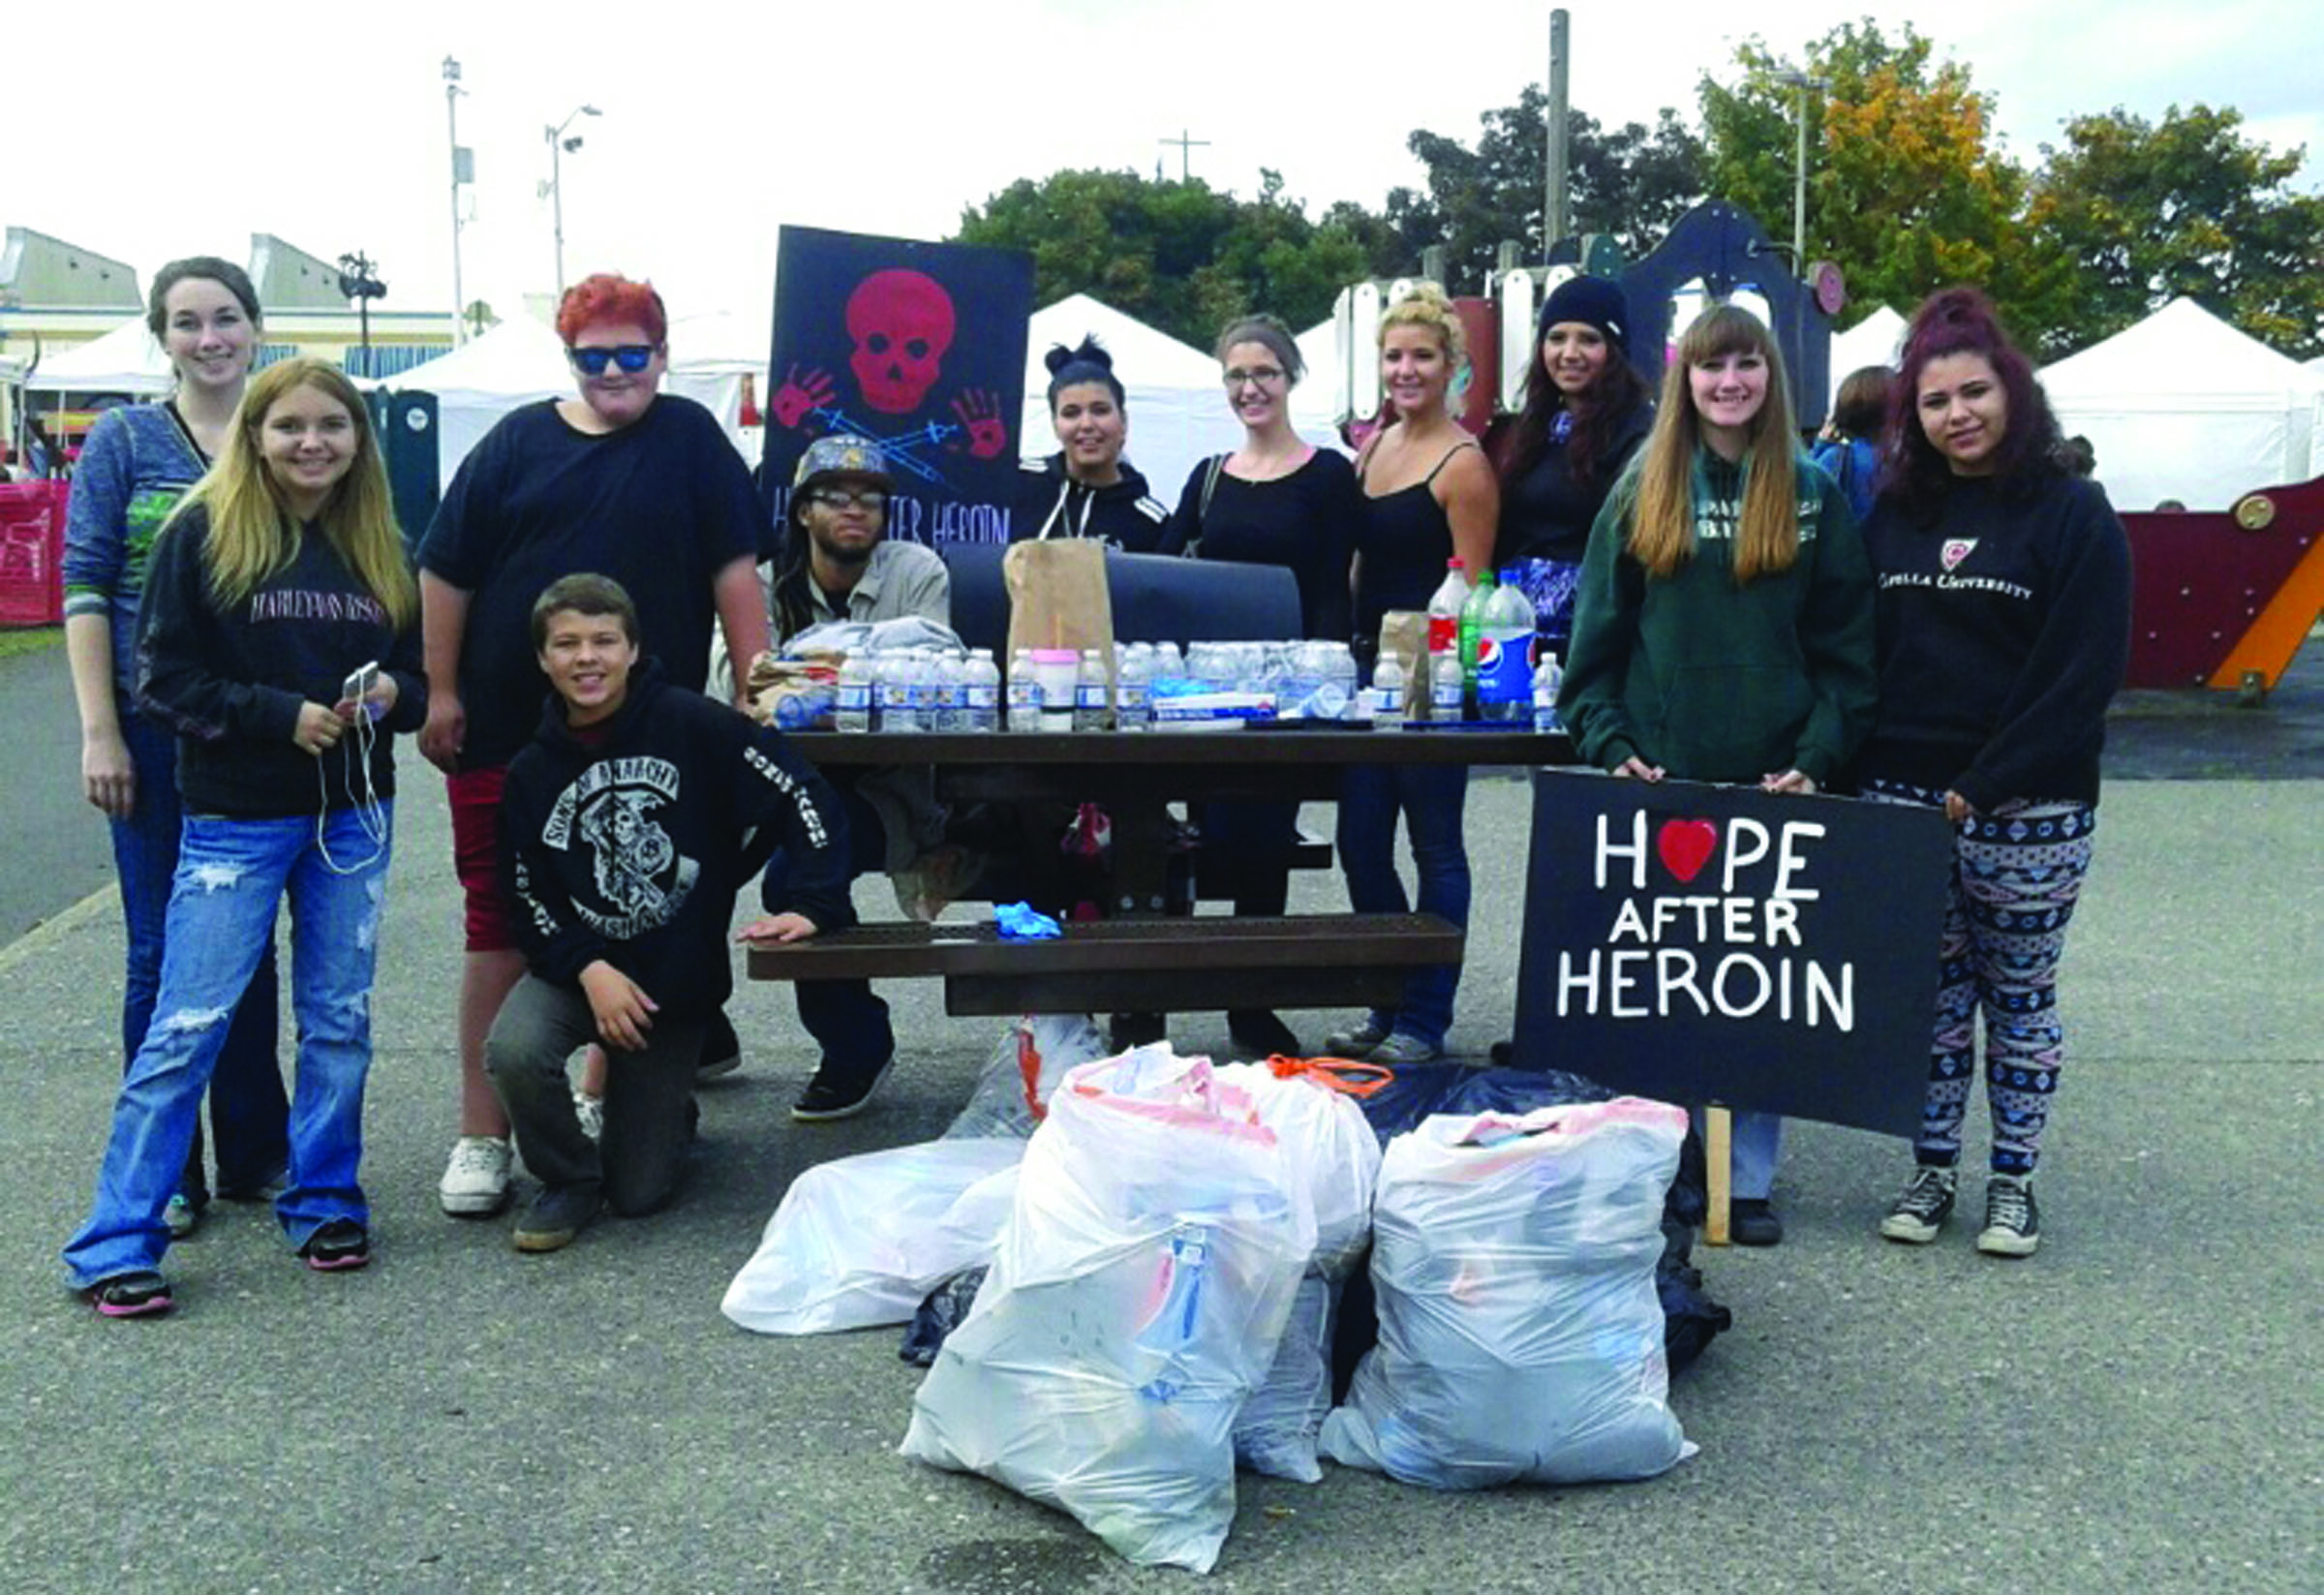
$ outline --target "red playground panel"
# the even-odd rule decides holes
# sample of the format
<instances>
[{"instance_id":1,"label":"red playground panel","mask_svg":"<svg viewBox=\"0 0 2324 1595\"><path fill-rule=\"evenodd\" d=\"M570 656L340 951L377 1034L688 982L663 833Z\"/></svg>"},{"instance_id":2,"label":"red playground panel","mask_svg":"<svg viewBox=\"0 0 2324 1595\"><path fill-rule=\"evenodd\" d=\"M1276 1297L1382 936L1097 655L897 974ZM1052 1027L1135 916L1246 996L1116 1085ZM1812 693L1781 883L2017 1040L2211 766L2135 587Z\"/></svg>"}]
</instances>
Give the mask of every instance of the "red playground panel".
<instances>
[{"instance_id":1,"label":"red playground panel","mask_svg":"<svg viewBox=\"0 0 2324 1595\"><path fill-rule=\"evenodd\" d=\"M2248 493L2226 512L2150 512L2124 514L2134 564L2133 629L2127 686L2135 688L2207 688L2239 691L2255 698L2273 688L2324 608L2324 476L2307 483Z\"/></svg>"}]
</instances>

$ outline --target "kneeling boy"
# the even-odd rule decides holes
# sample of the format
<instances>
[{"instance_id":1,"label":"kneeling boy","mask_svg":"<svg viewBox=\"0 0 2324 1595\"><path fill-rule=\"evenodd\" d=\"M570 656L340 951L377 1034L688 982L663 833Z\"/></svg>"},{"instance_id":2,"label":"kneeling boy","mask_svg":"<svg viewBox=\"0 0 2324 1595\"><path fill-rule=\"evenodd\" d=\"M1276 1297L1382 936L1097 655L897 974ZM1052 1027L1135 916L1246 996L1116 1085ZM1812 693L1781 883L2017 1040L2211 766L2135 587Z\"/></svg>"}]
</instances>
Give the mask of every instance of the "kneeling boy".
<instances>
[{"instance_id":1,"label":"kneeling boy","mask_svg":"<svg viewBox=\"0 0 2324 1595\"><path fill-rule=\"evenodd\" d=\"M500 819L502 879L529 970L502 1007L485 1046L486 1066L510 1117L520 1153L543 1187L513 1232L519 1251L550 1251L567 1244L605 1204L626 1216L652 1212L671 1195L693 1126L692 1085L701 1030L732 991L725 934L737 891L780 845L790 859L780 893L737 939L791 941L852 924L843 810L820 777L773 731L700 694L667 686L652 660L641 662L636 610L621 585L601 575L576 574L554 582L534 604L530 628L540 666L555 690L535 739L508 766ZM591 1039L604 1042L610 1061L600 1140L583 1133L565 1070L570 1053Z\"/></svg>"}]
</instances>

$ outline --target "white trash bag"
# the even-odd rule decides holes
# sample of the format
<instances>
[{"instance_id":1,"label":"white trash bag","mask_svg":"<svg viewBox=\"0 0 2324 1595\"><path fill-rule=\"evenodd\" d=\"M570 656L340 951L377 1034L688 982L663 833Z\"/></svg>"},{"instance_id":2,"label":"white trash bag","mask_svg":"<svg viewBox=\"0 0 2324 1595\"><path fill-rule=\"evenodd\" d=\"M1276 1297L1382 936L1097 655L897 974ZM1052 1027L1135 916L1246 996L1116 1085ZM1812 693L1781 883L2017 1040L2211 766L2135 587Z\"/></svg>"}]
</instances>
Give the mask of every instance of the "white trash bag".
<instances>
[{"instance_id":1,"label":"white trash bag","mask_svg":"<svg viewBox=\"0 0 2324 1595\"><path fill-rule=\"evenodd\" d=\"M1307 1483L1322 1481L1317 1438L1331 1402L1330 1329L1342 1282L1369 1242L1374 1192L1381 1161L1380 1141L1353 1096L1333 1084L1350 1071L1303 1063L1279 1074L1271 1064L1231 1064L1218 1070L1219 1080L1251 1092L1263 1123L1275 1132L1293 1177L1307 1184L1317 1214L1317 1242L1266 1378L1246 1402L1234 1426L1234 1445L1239 1464L1261 1474Z\"/></svg>"},{"instance_id":2,"label":"white trash bag","mask_svg":"<svg viewBox=\"0 0 2324 1595\"><path fill-rule=\"evenodd\" d=\"M1052 1100L1048 1118L1027 1144L1014 1212L969 1316L947 1336L917 1397L902 1455L942 1467L976 1472L1073 1516L1131 1562L1209 1570L1231 1527L1235 1510L1233 1425L1247 1396L1261 1382L1315 1242L1314 1212L1244 1091L1220 1084L1208 1059L1176 1058L1165 1042L1073 1070Z\"/></svg>"},{"instance_id":3,"label":"white trash bag","mask_svg":"<svg viewBox=\"0 0 2324 1595\"><path fill-rule=\"evenodd\" d=\"M1014 1180L1026 1144L1014 1138L942 1140L867 1153L811 1166L796 1178L767 1224L756 1251L735 1275L720 1307L740 1327L764 1334L804 1334L908 1322L929 1291L955 1274L988 1261L1012 1204Z\"/></svg>"},{"instance_id":4,"label":"white trash bag","mask_svg":"<svg viewBox=\"0 0 2324 1595\"><path fill-rule=\"evenodd\" d=\"M1111 1051L1098 1026L1086 1014L1026 1015L1012 1021L992 1054L969 1099L945 1131L945 1139L1012 1136L1022 1139L1030 1136L1045 1115L1056 1086L1070 1069L1107 1057Z\"/></svg>"},{"instance_id":5,"label":"white trash bag","mask_svg":"<svg viewBox=\"0 0 2324 1595\"><path fill-rule=\"evenodd\" d=\"M1430 1488L1470 1490L1522 1481L1555 1484L1652 1478L1693 1452L1668 1407L1663 1315L1654 1283L1664 1200L1688 1124L1683 1109L1627 1096L1607 1103L1547 1107L1522 1115L1433 1116L1387 1147L1375 1205L1372 1272L1378 1303L1379 1343L1361 1360L1346 1404L1326 1419L1321 1451L1334 1460Z\"/></svg>"}]
</instances>

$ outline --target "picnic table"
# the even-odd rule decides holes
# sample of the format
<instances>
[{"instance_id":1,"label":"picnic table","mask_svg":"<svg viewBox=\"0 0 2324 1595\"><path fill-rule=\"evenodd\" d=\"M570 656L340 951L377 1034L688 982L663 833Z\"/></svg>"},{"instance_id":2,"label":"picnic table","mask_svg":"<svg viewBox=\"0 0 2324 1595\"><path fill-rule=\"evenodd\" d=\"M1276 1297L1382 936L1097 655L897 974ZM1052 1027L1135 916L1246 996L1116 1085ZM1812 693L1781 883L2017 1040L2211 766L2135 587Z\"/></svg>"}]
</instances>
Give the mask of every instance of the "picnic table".
<instances>
[{"instance_id":1,"label":"picnic table","mask_svg":"<svg viewBox=\"0 0 2324 1595\"><path fill-rule=\"evenodd\" d=\"M1250 1006L1304 1007L1393 1004L1406 977L1418 968L1461 962L1464 933L1438 915L1334 913L1236 918L1167 914L1168 877L1178 830L1169 805L1224 799L1328 800L1336 797L1342 772L1358 765L1445 763L1525 766L1571 762L1569 740L1519 728L1376 730L1293 722L1200 732L936 733L806 734L793 745L825 770L932 765L947 801L1095 803L1107 809L1112 828L1106 921L1068 923L1055 940L1005 941L987 924L875 924L748 953L752 979L943 978L947 1012L964 1016L1056 1011L1214 1011Z\"/></svg>"}]
</instances>

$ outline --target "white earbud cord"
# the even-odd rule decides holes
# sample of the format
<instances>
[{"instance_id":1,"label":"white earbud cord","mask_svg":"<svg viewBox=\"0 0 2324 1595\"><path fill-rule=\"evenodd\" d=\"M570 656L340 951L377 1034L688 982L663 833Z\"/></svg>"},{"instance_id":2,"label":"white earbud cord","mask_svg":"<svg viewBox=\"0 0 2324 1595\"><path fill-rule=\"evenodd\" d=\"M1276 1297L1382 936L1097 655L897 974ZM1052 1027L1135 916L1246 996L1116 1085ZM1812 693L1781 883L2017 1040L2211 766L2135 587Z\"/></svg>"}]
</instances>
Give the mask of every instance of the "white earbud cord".
<instances>
[{"instance_id":1,"label":"white earbud cord","mask_svg":"<svg viewBox=\"0 0 2324 1595\"><path fill-rule=\"evenodd\" d=\"M326 868L342 876L356 874L382 859L386 851L387 824L373 782L369 755L378 736L367 704L361 704L353 728L354 754L361 767L363 793L358 799L352 771L343 781L363 835L374 844L375 852L363 859L344 866L332 856L324 832L330 806L324 759L317 758L320 804L316 826L318 850ZM348 739L343 738L337 749L345 759L348 749Z\"/></svg>"}]
</instances>

